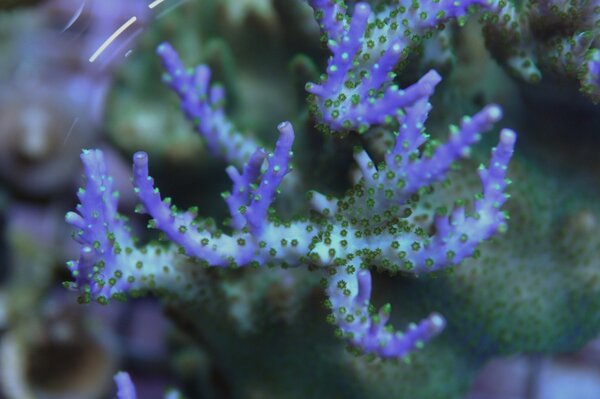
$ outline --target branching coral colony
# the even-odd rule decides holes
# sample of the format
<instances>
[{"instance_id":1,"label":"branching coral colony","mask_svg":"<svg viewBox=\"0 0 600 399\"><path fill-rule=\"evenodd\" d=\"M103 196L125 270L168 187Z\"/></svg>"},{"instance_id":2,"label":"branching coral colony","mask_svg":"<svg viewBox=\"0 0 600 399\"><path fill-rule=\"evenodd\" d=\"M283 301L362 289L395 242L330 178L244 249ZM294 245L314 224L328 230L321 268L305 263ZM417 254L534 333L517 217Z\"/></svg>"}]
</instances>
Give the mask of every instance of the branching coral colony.
<instances>
[{"instance_id":1,"label":"branching coral colony","mask_svg":"<svg viewBox=\"0 0 600 399\"><path fill-rule=\"evenodd\" d=\"M458 199L450 213L443 204L433 203L431 194L454 162L468 155L470 146L502 116L499 106L491 105L451 127L448 142L441 144L429 139L424 127L430 107L429 98L441 77L433 70L405 91L392 86L391 70L407 46L403 33L398 40L377 40L377 51L371 49L371 39L381 23L393 25L393 17L402 12L411 14L398 20L399 25L422 26L432 12L437 21L465 16L467 8L478 1L433 1L427 11L416 5L402 6L381 21L365 2L356 4L352 18L346 14L342 2L313 0L312 4L333 52L326 76L319 86L308 85L321 110L339 109L340 114L317 111L322 122L332 131L349 130L396 120L399 126L394 143L378 166L363 149L353 154L361 174L360 180L340 199L310 191L308 198L315 212L308 217L282 221L271 207L282 182L292 168L294 131L289 121L279 124L279 137L272 153L239 135L223 113L224 90L210 83L210 71L205 65L187 71L173 49L166 43L157 48L166 70L166 81L181 96L183 109L215 151L243 166L239 170L231 165L226 171L234 183L231 192L223 194L231 215L230 230L224 232L197 216L197 210L180 211L161 196L148 172L148 156L140 151L133 156L134 189L142 203L137 210L151 215L149 226L161 231L174 245L167 247L154 244L136 245L123 217L117 213L118 193L114 191L101 150L85 150L81 156L85 170L85 184L78 194L80 205L65 218L76 229L74 237L81 245L80 258L67 264L75 281L68 285L82 292L82 300L108 303L109 299L154 292L184 302L194 301L201 292L203 267L308 267L323 274L323 285L327 295L328 320L336 326L336 334L346 339L357 352L384 358L402 358L442 331L446 320L436 312L400 333L387 324L390 313L388 304L377 311L371 301L371 269L418 275L442 270L478 254L477 244L506 229L507 215L500 209L509 195L503 193L508 183L506 172L517 135L511 130L503 129L488 166L479 166L483 192L468 206ZM383 53L380 58L366 54Z\"/></svg>"}]
</instances>

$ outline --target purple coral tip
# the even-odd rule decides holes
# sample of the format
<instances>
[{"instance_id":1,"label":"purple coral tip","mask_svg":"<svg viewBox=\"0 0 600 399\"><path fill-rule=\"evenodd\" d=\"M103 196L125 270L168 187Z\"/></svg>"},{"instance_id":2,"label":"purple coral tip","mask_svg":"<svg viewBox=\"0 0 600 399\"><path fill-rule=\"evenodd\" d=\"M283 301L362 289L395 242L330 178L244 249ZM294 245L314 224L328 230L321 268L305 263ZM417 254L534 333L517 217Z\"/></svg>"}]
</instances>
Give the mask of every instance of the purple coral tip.
<instances>
[{"instance_id":1,"label":"purple coral tip","mask_svg":"<svg viewBox=\"0 0 600 399\"><path fill-rule=\"evenodd\" d=\"M135 166L139 168L140 167L146 167L148 164L148 157L147 153L142 151L137 151L133 156L133 161Z\"/></svg>"},{"instance_id":2,"label":"purple coral tip","mask_svg":"<svg viewBox=\"0 0 600 399\"><path fill-rule=\"evenodd\" d=\"M428 320L430 323L431 333L436 334L440 333L444 329L446 325L446 321L445 319L441 314L434 312L429 316Z\"/></svg>"},{"instance_id":3,"label":"purple coral tip","mask_svg":"<svg viewBox=\"0 0 600 399\"><path fill-rule=\"evenodd\" d=\"M500 141L502 145L511 147L515 145L516 139L516 134L513 130L509 129L503 129L500 134Z\"/></svg>"},{"instance_id":4,"label":"purple coral tip","mask_svg":"<svg viewBox=\"0 0 600 399\"><path fill-rule=\"evenodd\" d=\"M117 373L114 377L115 382L117 386L117 399L136 399L137 397L136 390L131 378L127 372L121 372L123 371Z\"/></svg>"}]
</instances>

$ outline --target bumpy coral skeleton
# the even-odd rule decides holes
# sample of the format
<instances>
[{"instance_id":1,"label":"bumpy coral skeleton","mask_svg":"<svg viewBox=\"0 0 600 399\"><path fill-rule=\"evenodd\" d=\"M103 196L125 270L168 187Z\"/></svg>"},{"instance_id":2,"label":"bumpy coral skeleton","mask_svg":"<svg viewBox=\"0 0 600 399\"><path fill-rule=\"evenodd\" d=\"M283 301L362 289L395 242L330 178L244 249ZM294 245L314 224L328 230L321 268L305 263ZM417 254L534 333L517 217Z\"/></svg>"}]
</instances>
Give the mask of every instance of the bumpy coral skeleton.
<instances>
[{"instance_id":1,"label":"bumpy coral skeleton","mask_svg":"<svg viewBox=\"0 0 600 399\"><path fill-rule=\"evenodd\" d=\"M181 211L162 198L148 172L148 156L140 151L133 156L134 186L142 205L137 209L152 216L149 226L162 232L176 245L167 248L153 244L137 246L123 219L116 211L118 195L113 189L102 154L99 150L84 151L82 158L85 168L86 185L79 193L80 204L75 212L67 213L67 221L77 229L74 238L82 244L80 259L68 263L75 280L70 286L81 290L83 301L96 300L104 304L110 299L154 291L182 301L194 301L202 286L203 267L262 267L272 265L287 267L305 266L323 272L323 282L328 298L325 304L331 311L329 321L337 326L336 334L347 339L358 351L386 358L403 358L441 331L445 323L442 316L435 313L400 333L387 324L391 309L386 305L376 312L371 302L371 267L395 272L421 274L445 269L476 253L477 244L506 228L506 216L500 208L508 196L504 191L507 184L506 171L516 137L513 131L503 130L488 167L479 167L483 191L470 207L459 201L448 216L444 204L432 204L427 198L455 161L467 155L472 144L501 117L500 107L490 105L472 117L465 117L459 127L451 127L449 141L443 144L429 140L423 126L431 106L425 96L404 109L394 145L379 166L362 149L354 154L362 177L342 198L337 199L313 192L309 195L312 206L317 212L309 217L286 221L279 219L271 207L284 178L292 170L294 131L289 121L279 124L279 138L272 153L256 147L241 170L229 166L227 172L233 182L232 192L223 194L231 215L230 232L225 232L197 217L197 209ZM190 96L207 97L208 71L204 66L191 71L183 70L173 49L164 43L158 49L171 81L182 80L192 84L176 85ZM431 89L441 79L434 71L427 75ZM213 91L210 97L213 104L225 94Z\"/></svg>"}]
</instances>

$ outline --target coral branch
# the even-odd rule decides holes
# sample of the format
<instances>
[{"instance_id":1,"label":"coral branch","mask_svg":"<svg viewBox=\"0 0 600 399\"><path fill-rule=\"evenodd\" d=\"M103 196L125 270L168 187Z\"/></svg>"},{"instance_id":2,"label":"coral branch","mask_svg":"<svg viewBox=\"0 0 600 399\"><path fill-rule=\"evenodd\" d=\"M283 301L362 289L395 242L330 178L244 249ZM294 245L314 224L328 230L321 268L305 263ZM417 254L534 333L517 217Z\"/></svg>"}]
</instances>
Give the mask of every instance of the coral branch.
<instances>
[{"instance_id":1,"label":"coral branch","mask_svg":"<svg viewBox=\"0 0 600 399\"><path fill-rule=\"evenodd\" d=\"M222 158L228 163L240 166L249 159L256 149L262 147L259 143L251 138L238 132L226 116L224 112L225 93L223 88L217 85L210 85L210 69L205 65L201 65L190 71L186 69L175 50L166 42L157 47L157 53L160 57L166 72L164 79L172 90L180 97L183 110L187 118L193 121L197 131L206 141L213 154Z\"/></svg>"},{"instance_id":2,"label":"coral branch","mask_svg":"<svg viewBox=\"0 0 600 399\"><path fill-rule=\"evenodd\" d=\"M85 186L79 190L78 196L80 201L76 212L67 212L66 221L75 228L73 235L74 239L81 244L79 260L67 262L67 266L76 282L68 284L70 288L79 290L82 294L80 298L81 302L97 301L104 304L111 298L124 300L125 294L136 295L149 291L171 295L175 295L181 300L185 301L197 298L203 288L202 273L187 267L186 260L173 251L150 244L143 248L137 248L123 217L116 213L118 194L112 187L112 178L107 175L106 166L102 152L98 150L85 150L81 156L84 166Z\"/></svg>"},{"instance_id":3,"label":"coral branch","mask_svg":"<svg viewBox=\"0 0 600 399\"><path fill-rule=\"evenodd\" d=\"M370 310L371 282L371 276L369 270L363 270L356 272L354 266L351 265L345 268L338 268L336 274L329 279L327 292L329 296L329 300L326 305L332 309L332 317L330 321L336 324L339 328L337 335L345 337L363 353L376 355L382 358L403 358L424 344L442 331L445 325L445 321L441 315L434 313L417 324L411 324L406 332L394 331L387 323L390 316L391 308L389 304L382 307L376 315Z\"/></svg>"},{"instance_id":4,"label":"coral branch","mask_svg":"<svg viewBox=\"0 0 600 399\"><path fill-rule=\"evenodd\" d=\"M124 372L118 372L114 377L115 382L117 386L117 399L137 399L137 395L135 387L128 373Z\"/></svg>"},{"instance_id":5,"label":"coral branch","mask_svg":"<svg viewBox=\"0 0 600 399\"><path fill-rule=\"evenodd\" d=\"M251 232L258 235L266 222L267 212L269 207L274 200L278 189L283 180L284 176L291 171L290 161L292 156L291 150L294 139L294 132L290 122L283 122L278 127L280 135L275 147L275 151L268 156L268 166L257 187L252 196L252 200L246 211L246 216Z\"/></svg>"},{"instance_id":6,"label":"coral branch","mask_svg":"<svg viewBox=\"0 0 600 399\"><path fill-rule=\"evenodd\" d=\"M470 146L480 140L481 132L490 130L494 123L498 121L502 115L501 109L497 106L491 104L472 117L464 117L460 127L451 126L449 140L445 143L441 145L429 156L424 157L407 165L405 170L406 178L406 184L405 189L407 193L411 193L440 179L444 176L452 163L469 154Z\"/></svg>"},{"instance_id":7,"label":"coral branch","mask_svg":"<svg viewBox=\"0 0 600 399\"><path fill-rule=\"evenodd\" d=\"M312 96L312 110L323 129L330 131L367 130L370 126L393 122L402 108L410 107L422 98L431 95L435 82L431 82L427 75L418 82L402 90L393 84L395 66L407 58L413 48L425 38L431 36L433 31L447 21L457 19L461 21L467 16L471 7L476 5L491 8L487 0L470 0L454 1L446 0L426 2L412 1L400 1L398 5L388 6L379 13L374 13L366 2L356 3L351 17L342 12L342 2L334 0L308 0L324 33L328 38L326 43L332 54L328 62L326 73L319 84L308 83L306 89Z\"/></svg>"},{"instance_id":8,"label":"coral branch","mask_svg":"<svg viewBox=\"0 0 600 399\"><path fill-rule=\"evenodd\" d=\"M230 166L225 170L233 182L232 193L224 193L225 200L228 205L232 219L232 227L238 230L242 229L246 223L246 219L242 213L243 207L249 206L253 190L252 186L260 176L261 167L267 155L262 149L258 149L251 157L247 164L244 167L243 173L241 175L234 166Z\"/></svg>"},{"instance_id":9,"label":"coral branch","mask_svg":"<svg viewBox=\"0 0 600 399\"><path fill-rule=\"evenodd\" d=\"M133 155L133 170L135 190L141 201L146 212L154 218L149 225L166 233L171 240L184 248L186 254L199 258L207 260L211 265L224 265L226 262L220 257L218 253L210 248L198 245L203 240L211 237L211 233L203 230L203 229L194 225L194 217L191 213L178 212L170 207L170 199L165 201L162 200L158 189L154 188L154 183L152 178L148 174L148 157L146 153L139 152Z\"/></svg>"}]
</instances>

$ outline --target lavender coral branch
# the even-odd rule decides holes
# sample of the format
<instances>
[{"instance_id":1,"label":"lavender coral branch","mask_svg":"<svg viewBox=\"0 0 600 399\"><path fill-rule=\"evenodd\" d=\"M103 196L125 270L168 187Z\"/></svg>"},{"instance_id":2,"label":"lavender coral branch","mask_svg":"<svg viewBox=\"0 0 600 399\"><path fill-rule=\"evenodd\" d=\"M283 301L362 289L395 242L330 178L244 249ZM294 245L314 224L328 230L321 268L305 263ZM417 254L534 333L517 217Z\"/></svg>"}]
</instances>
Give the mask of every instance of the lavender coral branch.
<instances>
[{"instance_id":1,"label":"lavender coral branch","mask_svg":"<svg viewBox=\"0 0 600 399\"><path fill-rule=\"evenodd\" d=\"M115 382L117 386L117 399L137 399L136 389L128 373L124 372L118 372L114 377Z\"/></svg>"},{"instance_id":2,"label":"lavender coral branch","mask_svg":"<svg viewBox=\"0 0 600 399\"><path fill-rule=\"evenodd\" d=\"M417 324L411 324L406 332L394 331L385 327L390 317L391 305L384 305L376 315L370 310L371 276L369 270L361 270L360 272L348 271L352 268L346 268L343 273L339 273L330 282L330 286L327 292L330 298L327 304L333 311L331 321L338 325L337 335L341 337L347 336L350 342L362 352L376 355L382 358L403 358L442 331L445 325L445 320L441 315L434 313Z\"/></svg>"},{"instance_id":3,"label":"lavender coral branch","mask_svg":"<svg viewBox=\"0 0 600 399\"><path fill-rule=\"evenodd\" d=\"M312 266L323 271L331 322L337 326L337 334L345 337L362 352L386 358L402 358L440 332L445 324L443 317L435 313L403 332L394 331L388 324L390 307L384 306L378 314L372 313L370 268L375 267L393 272L421 274L447 268L474 254L477 246L497 232L506 230L506 216L501 208L508 196L504 191L508 183L505 173L513 151L516 135L511 130L503 130L488 167L480 167L482 191L471 207L458 204L448 217L444 211L430 211L444 207L444 200L433 196L433 186L446 177L451 164L468 154L470 146L501 117L500 107L491 105L471 117L465 117L459 127L451 127L449 142L439 145L430 141L424 125L431 107L425 95L398 113L401 124L394 143L381 165L376 165L365 150L359 151L354 155L363 177L339 200L313 192L311 202L319 213L307 218L281 220L271 208L279 190L291 170L294 131L289 121L279 124L279 137L272 153L259 148L249 155L240 171L231 165L226 169L233 182L232 192L223 194L232 216L232 232L226 233L206 224L197 214L197 210L181 211L161 196L148 172L148 156L141 152L134 154L133 168L135 191L141 202L139 210L150 215L150 227L161 230L176 247L136 246L116 208L118 195L114 195L101 152L88 150L82 155L86 178L85 187L79 192L80 206L67 215L67 221L76 228L75 237L82 245L79 259L68 264L75 280L73 287L82 291L85 300L96 299L103 303L110 298L146 290L170 294L174 299L191 300L202 291L202 265L208 267L238 267L276 265L287 267ZM434 71L425 76L432 91L440 77Z\"/></svg>"},{"instance_id":4,"label":"lavender coral branch","mask_svg":"<svg viewBox=\"0 0 600 399\"><path fill-rule=\"evenodd\" d=\"M117 213L118 192L114 191L112 178L107 175L106 166L102 152L98 150L85 150L81 156L84 167L86 182L85 187L79 190L78 195L80 203L77 207L77 212L68 212L65 220L76 229L72 237L81 244L80 259L66 263L75 281L68 286L81 291L81 302L88 302L93 299L101 303L107 303L110 298L123 299L125 293L136 295L152 290L156 292L169 293L176 287L180 292L179 299L196 298L202 289L200 278L201 273L186 266L187 261L172 251L165 251L159 246L150 244L143 248L137 248L123 217ZM159 269L159 275L152 274Z\"/></svg>"},{"instance_id":5,"label":"lavender coral branch","mask_svg":"<svg viewBox=\"0 0 600 399\"><path fill-rule=\"evenodd\" d=\"M143 209L152 216L151 226L165 232L171 241L179 245L188 256L201 259L211 266L230 266L234 264L246 265L259 247L258 243L252 238L261 236L267 224L267 212L274 199L277 190L285 175L291 170L289 163L294 135L293 129L287 121L279 125L280 137L275 148L275 152L266 156L268 165L265 172L259 175L259 162L263 157L262 150L258 150L246 165L244 174L239 177L229 169L234 178L234 185L238 190L232 195L236 199L231 203L242 204L236 209L231 209L233 218L238 229L242 230L238 236L229 236L216 231L208 231L194 222L195 216L187 212L181 212L170 206L170 201L162 201L159 190L154 188L153 180L148 174L148 156L140 151L134 155L134 181L137 193L143 205ZM259 257L262 262L270 257L265 250ZM256 184L256 188L252 189L252 184ZM245 245L238 245L243 241Z\"/></svg>"},{"instance_id":6,"label":"lavender coral branch","mask_svg":"<svg viewBox=\"0 0 600 399\"><path fill-rule=\"evenodd\" d=\"M211 70L205 65L201 65L191 70L186 69L178 55L169 43L163 43L157 49L157 53L161 59L164 68L166 72L163 79L169 86L181 99L181 106L187 118L193 121L196 129L205 140L212 153L222 158L228 163L240 166L247 160L256 149L262 146L253 139L238 132L224 113L225 95L224 89L220 85L210 84Z\"/></svg>"},{"instance_id":7,"label":"lavender coral branch","mask_svg":"<svg viewBox=\"0 0 600 399\"><path fill-rule=\"evenodd\" d=\"M250 232L257 235L261 233L264 225L266 223L268 208L273 203L278 188L282 183L284 176L292 170L290 163L292 156L292 146L294 139L294 132L290 122L283 122L278 127L280 135L273 153L269 154L267 168L261 179L260 184L251 195L251 199L250 203L246 209L246 217Z\"/></svg>"},{"instance_id":8,"label":"lavender coral branch","mask_svg":"<svg viewBox=\"0 0 600 399\"><path fill-rule=\"evenodd\" d=\"M234 166L229 166L226 171L233 183L232 193L225 193L224 196L232 218L232 227L238 230L244 227L246 223L244 215L239 210L249 205L252 191L252 186L259 177L262 164L267 155L262 149L258 149L251 157L245 166L242 175Z\"/></svg>"},{"instance_id":9,"label":"lavender coral branch","mask_svg":"<svg viewBox=\"0 0 600 399\"><path fill-rule=\"evenodd\" d=\"M181 101L181 108L188 119L192 121L197 131L205 140L212 154L237 167L241 167L258 151L264 146L255 139L238 131L225 113L225 92L222 86L210 83L211 69L205 65L200 65L193 69L186 69L177 53L171 45L166 42L158 46L157 51L165 71L163 79L179 97ZM285 182L286 191L291 192L296 191L300 185L297 177L293 173ZM241 223L239 215L231 211L234 225ZM229 207L234 206L236 200L235 195L231 200L227 200ZM236 172L228 170L229 175Z\"/></svg>"},{"instance_id":10,"label":"lavender coral branch","mask_svg":"<svg viewBox=\"0 0 600 399\"><path fill-rule=\"evenodd\" d=\"M476 5L490 7L490 2L483 0L469 0L455 1L445 0L425 2L413 1L401 1L378 13L372 12L369 4L362 2L356 3L352 16L347 15L343 3L336 0L309 0L332 55L328 62L326 73L319 84L307 83L306 90L311 93L312 109L322 127L328 130L341 131L356 130L363 131L373 125L393 122L401 109L411 106L422 98L430 96L437 79L436 74L427 74L418 82L402 90L393 83L395 76L394 69L402 60L406 60L412 48L426 38L432 35L433 31L448 21L456 19L463 20L468 14L471 7Z\"/></svg>"}]
</instances>

